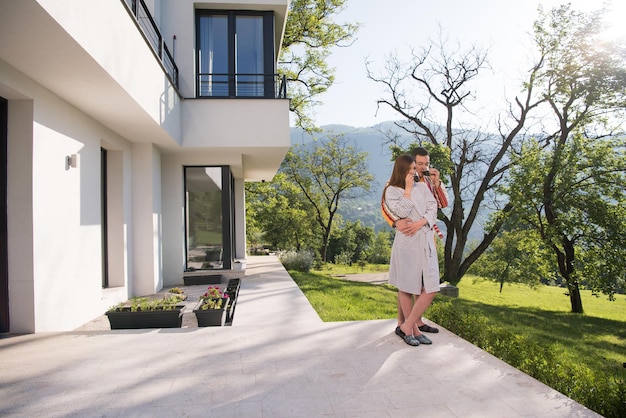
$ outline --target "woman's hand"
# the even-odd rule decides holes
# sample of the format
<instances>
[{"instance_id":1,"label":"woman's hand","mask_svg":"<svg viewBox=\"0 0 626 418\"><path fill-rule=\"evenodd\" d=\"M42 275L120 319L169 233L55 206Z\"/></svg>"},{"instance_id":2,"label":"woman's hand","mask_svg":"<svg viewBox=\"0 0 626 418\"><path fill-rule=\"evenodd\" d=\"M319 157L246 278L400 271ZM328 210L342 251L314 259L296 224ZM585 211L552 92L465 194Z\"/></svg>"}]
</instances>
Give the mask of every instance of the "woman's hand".
<instances>
[{"instance_id":1,"label":"woman's hand","mask_svg":"<svg viewBox=\"0 0 626 418\"><path fill-rule=\"evenodd\" d=\"M404 196L408 198L409 197L414 184L414 174L413 170L410 170L407 175L405 179L405 181Z\"/></svg>"}]
</instances>

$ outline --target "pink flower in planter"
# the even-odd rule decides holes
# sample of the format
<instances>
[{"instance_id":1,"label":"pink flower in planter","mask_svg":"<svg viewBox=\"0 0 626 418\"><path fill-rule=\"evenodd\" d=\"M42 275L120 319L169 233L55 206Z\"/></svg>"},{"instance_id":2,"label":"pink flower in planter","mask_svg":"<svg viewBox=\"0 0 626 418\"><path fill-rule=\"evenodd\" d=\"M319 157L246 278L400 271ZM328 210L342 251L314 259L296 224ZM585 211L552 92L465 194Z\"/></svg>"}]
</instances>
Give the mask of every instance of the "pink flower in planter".
<instances>
[{"instance_id":1,"label":"pink flower in planter","mask_svg":"<svg viewBox=\"0 0 626 418\"><path fill-rule=\"evenodd\" d=\"M213 286L209 286L206 293L199 298L203 302L200 309L205 309L209 308L214 309L220 309L222 306L222 299L228 299L229 295L222 291L219 287Z\"/></svg>"}]
</instances>

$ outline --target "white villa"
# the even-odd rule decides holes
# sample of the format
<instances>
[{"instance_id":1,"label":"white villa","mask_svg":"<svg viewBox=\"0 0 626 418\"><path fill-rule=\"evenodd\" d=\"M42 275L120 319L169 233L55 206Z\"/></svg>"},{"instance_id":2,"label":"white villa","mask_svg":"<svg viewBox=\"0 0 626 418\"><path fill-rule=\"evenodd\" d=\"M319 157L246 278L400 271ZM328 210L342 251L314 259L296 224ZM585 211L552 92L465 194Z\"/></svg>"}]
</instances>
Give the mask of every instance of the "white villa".
<instances>
[{"instance_id":1,"label":"white villa","mask_svg":"<svg viewBox=\"0 0 626 418\"><path fill-rule=\"evenodd\" d=\"M0 205L0 333L30 333L71 330L102 314L112 306L131 297L152 294L164 287L182 285L185 275L206 272L226 272L245 268L246 240L244 181L271 181L290 146L289 111L285 82L276 75L276 66L290 0L0 0L0 192L6 205Z\"/></svg>"}]
</instances>

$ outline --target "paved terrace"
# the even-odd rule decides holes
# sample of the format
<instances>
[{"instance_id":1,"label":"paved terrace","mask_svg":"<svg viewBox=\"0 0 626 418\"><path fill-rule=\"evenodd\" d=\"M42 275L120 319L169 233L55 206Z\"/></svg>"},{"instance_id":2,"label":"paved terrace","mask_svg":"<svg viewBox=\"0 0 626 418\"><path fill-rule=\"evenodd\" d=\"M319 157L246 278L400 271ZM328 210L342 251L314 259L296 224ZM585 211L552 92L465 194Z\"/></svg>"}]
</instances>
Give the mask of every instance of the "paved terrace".
<instances>
[{"instance_id":1,"label":"paved terrace","mask_svg":"<svg viewBox=\"0 0 626 418\"><path fill-rule=\"evenodd\" d=\"M409 347L394 334L395 320L323 323L277 259L270 257L250 257L232 326L199 328L185 320L181 329L110 330L105 317L97 318L74 332L33 334L0 339L0 416L21 417L376 417L598 417L595 413L445 330L430 336L434 343L430 346Z\"/></svg>"}]
</instances>

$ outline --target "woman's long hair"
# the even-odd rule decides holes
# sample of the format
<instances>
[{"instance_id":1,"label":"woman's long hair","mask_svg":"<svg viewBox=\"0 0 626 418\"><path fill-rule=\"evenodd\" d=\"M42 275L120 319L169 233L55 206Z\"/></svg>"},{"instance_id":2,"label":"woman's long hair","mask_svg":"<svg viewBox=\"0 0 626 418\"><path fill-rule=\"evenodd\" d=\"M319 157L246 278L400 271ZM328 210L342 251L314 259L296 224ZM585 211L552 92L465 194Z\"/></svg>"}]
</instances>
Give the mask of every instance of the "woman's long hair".
<instances>
[{"instance_id":1,"label":"woman's long hair","mask_svg":"<svg viewBox=\"0 0 626 418\"><path fill-rule=\"evenodd\" d=\"M414 161L413 157L407 154L402 154L396 158L390 179L385 187L383 191L383 199L384 201L385 192L389 186L395 186L404 189L406 185L405 182L407 173L409 172L412 165Z\"/></svg>"}]
</instances>

